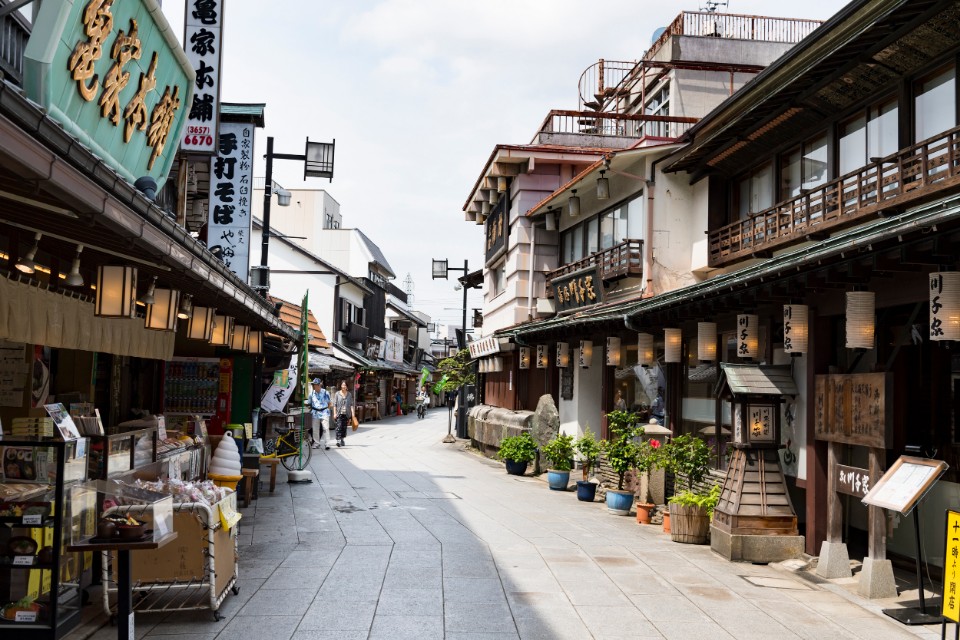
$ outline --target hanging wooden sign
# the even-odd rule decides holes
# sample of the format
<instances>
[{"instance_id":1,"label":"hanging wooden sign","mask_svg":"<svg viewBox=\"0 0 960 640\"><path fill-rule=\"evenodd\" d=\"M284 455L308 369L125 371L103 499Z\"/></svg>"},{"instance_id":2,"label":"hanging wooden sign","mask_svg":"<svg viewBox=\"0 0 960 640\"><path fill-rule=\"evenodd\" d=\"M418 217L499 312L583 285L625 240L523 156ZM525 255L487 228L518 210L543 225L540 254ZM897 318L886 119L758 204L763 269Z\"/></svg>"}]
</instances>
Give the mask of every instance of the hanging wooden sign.
<instances>
[{"instance_id":1,"label":"hanging wooden sign","mask_svg":"<svg viewBox=\"0 0 960 640\"><path fill-rule=\"evenodd\" d=\"M814 417L815 439L876 448L890 448L892 429L893 378L891 374L881 372L862 374L837 374L819 375L815 377L815 394Z\"/></svg>"}]
</instances>

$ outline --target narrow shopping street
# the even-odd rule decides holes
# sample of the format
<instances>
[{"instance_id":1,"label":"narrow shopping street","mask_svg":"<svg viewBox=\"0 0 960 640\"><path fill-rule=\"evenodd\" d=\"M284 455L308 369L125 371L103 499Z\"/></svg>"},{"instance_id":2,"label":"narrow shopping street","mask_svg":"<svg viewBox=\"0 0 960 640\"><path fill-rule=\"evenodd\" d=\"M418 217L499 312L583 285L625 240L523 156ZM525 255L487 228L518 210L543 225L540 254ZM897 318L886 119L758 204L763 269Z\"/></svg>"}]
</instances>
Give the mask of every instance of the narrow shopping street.
<instances>
[{"instance_id":1,"label":"narrow shopping street","mask_svg":"<svg viewBox=\"0 0 960 640\"><path fill-rule=\"evenodd\" d=\"M448 412L434 408L423 421L408 415L365 424L347 438L348 448L316 451L311 464L317 481L306 485L287 484L282 469L274 495L262 480L260 498L243 511L240 539L240 595L228 595L221 609L224 619L214 622L209 612L136 615L137 638L172 640L286 640L386 638L545 638L711 638L871 638L939 637L939 628L904 628L853 599L774 567L726 562L706 546L677 545L657 527L637 525L633 517L610 516L602 503L583 504L571 493L551 492L540 479L508 477L500 465L463 450L464 444L442 445ZM93 640L115 639L117 629L104 626Z\"/></svg>"}]
</instances>

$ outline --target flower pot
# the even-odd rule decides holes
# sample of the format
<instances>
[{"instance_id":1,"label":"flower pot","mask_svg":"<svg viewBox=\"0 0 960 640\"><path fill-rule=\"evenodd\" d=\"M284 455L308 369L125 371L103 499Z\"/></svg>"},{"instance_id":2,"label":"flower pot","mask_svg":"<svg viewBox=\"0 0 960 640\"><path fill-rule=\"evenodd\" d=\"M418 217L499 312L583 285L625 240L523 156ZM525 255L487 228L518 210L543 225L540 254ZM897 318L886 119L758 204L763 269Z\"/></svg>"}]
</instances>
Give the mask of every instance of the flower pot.
<instances>
[{"instance_id":1,"label":"flower pot","mask_svg":"<svg viewBox=\"0 0 960 640\"><path fill-rule=\"evenodd\" d=\"M651 513L655 506L653 503L637 503L637 520L638 524L649 524L651 519Z\"/></svg>"},{"instance_id":2,"label":"flower pot","mask_svg":"<svg viewBox=\"0 0 960 640\"><path fill-rule=\"evenodd\" d=\"M694 505L688 506L673 504L669 505L672 523L671 534L671 540L676 542L692 544L706 544L709 536L709 519L706 508Z\"/></svg>"},{"instance_id":3,"label":"flower pot","mask_svg":"<svg viewBox=\"0 0 960 640\"><path fill-rule=\"evenodd\" d=\"M618 515L628 515L633 503L634 497L634 493L630 491L608 490L606 494L606 503L609 512Z\"/></svg>"},{"instance_id":4,"label":"flower pot","mask_svg":"<svg viewBox=\"0 0 960 640\"><path fill-rule=\"evenodd\" d=\"M566 471L548 470L548 484L550 489L553 490L566 491L568 487L570 471Z\"/></svg>"},{"instance_id":5,"label":"flower pot","mask_svg":"<svg viewBox=\"0 0 960 640\"><path fill-rule=\"evenodd\" d=\"M582 481L577 481L577 497L579 501L593 502L596 496L597 484L592 482L580 480Z\"/></svg>"},{"instance_id":6,"label":"flower pot","mask_svg":"<svg viewBox=\"0 0 960 640\"><path fill-rule=\"evenodd\" d=\"M671 533L671 528L670 513L668 509L663 512L663 533Z\"/></svg>"},{"instance_id":7,"label":"flower pot","mask_svg":"<svg viewBox=\"0 0 960 640\"><path fill-rule=\"evenodd\" d=\"M521 476L525 474L528 464L529 463L525 461L521 462L517 462L510 460L506 460L505 463L506 470L508 474L513 475Z\"/></svg>"}]
</instances>

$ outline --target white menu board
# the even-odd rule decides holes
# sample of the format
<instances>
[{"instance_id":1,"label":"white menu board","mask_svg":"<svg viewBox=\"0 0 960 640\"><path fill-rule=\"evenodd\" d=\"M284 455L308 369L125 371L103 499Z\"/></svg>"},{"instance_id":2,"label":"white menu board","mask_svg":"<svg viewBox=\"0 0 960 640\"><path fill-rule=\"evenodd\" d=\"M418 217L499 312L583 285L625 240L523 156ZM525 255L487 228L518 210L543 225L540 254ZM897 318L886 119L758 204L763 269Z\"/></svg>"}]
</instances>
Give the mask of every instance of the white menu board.
<instances>
[{"instance_id":1,"label":"white menu board","mask_svg":"<svg viewBox=\"0 0 960 640\"><path fill-rule=\"evenodd\" d=\"M917 503L948 467L944 461L904 456L901 456L866 495L862 500L864 504L880 507L907 515Z\"/></svg>"},{"instance_id":2,"label":"white menu board","mask_svg":"<svg viewBox=\"0 0 960 640\"><path fill-rule=\"evenodd\" d=\"M28 366L25 360L24 352L25 347L24 343L13 343L0 340L0 406L11 407L21 407L24 402L24 394L27 381Z\"/></svg>"}]
</instances>

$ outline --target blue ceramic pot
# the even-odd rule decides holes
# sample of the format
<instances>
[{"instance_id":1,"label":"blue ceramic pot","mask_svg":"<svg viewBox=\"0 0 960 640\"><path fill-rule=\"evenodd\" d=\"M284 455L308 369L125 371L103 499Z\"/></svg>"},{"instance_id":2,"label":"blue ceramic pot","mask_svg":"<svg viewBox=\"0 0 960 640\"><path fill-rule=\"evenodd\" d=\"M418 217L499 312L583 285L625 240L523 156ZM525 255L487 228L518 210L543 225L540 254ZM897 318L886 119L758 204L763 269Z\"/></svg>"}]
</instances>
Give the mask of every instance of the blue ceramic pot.
<instances>
[{"instance_id":1,"label":"blue ceramic pot","mask_svg":"<svg viewBox=\"0 0 960 640\"><path fill-rule=\"evenodd\" d=\"M608 511L617 515L628 515L633 504L634 496L633 491L626 491L608 490L606 494L606 502Z\"/></svg>"},{"instance_id":2,"label":"blue ceramic pot","mask_svg":"<svg viewBox=\"0 0 960 640\"><path fill-rule=\"evenodd\" d=\"M566 491L569 483L569 479L570 471L562 471L548 470L548 485L551 490L555 490Z\"/></svg>"},{"instance_id":3,"label":"blue ceramic pot","mask_svg":"<svg viewBox=\"0 0 960 640\"><path fill-rule=\"evenodd\" d=\"M593 482L586 481L577 481L577 497L579 501L593 502L596 496L597 484Z\"/></svg>"}]
</instances>

